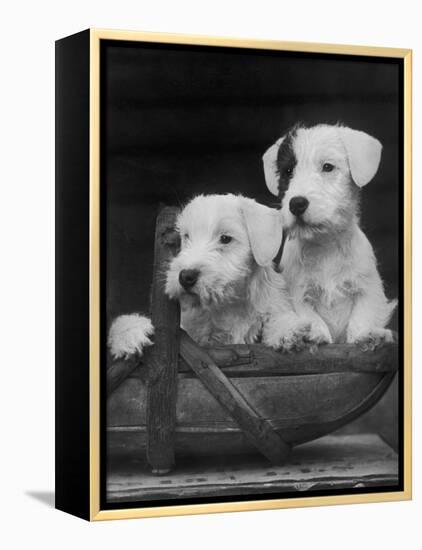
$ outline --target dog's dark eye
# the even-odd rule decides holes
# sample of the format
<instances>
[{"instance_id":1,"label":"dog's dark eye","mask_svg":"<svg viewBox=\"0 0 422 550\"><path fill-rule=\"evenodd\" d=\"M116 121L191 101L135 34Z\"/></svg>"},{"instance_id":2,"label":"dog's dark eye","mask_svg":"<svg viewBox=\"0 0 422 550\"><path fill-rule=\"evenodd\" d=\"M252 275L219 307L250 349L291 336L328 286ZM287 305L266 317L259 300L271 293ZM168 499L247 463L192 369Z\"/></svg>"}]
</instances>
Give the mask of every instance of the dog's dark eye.
<instances>
[{"instance_id":1,"label":"dog's dark eye","mask_svg":"<svg viewBox=\"0 0 422 550\"><path fill-rule=\"evenodd\" d=\"M322 169L323 172L330 172L334 170L335 166L333 164L329 163L324 163Z\"/></svg>"},{"instance_id":2,"label":"dog's dark eye","mask_svg":"<svg viewBox=\"0 0 422 550\"><path fill-rule=\"evenodd\" d=\"M231 236L224 234L220 236L220 243L225 244L227 244L231 242L233 238Z\"/></svg>"},{"instance_id":3,"label":"dog's dark eye","mask_svg":"<svg viewBox=\"0 0 422 550\"><path fill-rule=\"evenodd\" d=\"M184 233L182 236L183 241L184 240L188 240L189 239L189 235L188 233Z\"/></svg>"},{"instance_id":4,"label":"dog's dark eye","mask_svg":"<svg viewBox=\"0 0 422 550\"><path fill-rule=\"evenodd\" d=\"M284 176L289 177L293 174L294 167L288 166L283 171Z\"/></svg>"}]
</instances>

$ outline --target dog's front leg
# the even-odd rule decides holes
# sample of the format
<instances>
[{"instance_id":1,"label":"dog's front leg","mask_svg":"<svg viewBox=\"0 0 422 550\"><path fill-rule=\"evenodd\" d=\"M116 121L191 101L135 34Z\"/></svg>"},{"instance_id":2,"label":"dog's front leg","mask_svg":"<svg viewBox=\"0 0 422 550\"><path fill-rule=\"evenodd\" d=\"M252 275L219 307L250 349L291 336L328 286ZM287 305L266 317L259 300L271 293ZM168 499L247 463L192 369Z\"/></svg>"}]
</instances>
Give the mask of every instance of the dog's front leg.
<instances>
[{"instance_id":1,"label":"dog's front leg","mask_svg":"<svg viewBox=\"0 0 422 550\"><path fill-rule=\"evenodd\" d=\"M268 321L264 324L262 336L263 343L275 349L285 351L298 351L304 348L309 341L310 325L306 319L302 319L293 311L288 311L283 313L279 313L270 317Z\"/></svg>"},{"instance_id":2,"label":"dog's front leg","mask_svg":"<svg viewBox=\"0 0 422 550\"><path fill-rule=\"evenodd\" d=\"M397 304L396 300L388 302L379 284L378 289L360 294L355 298L355 303L352 311L347 330L347 342L359 345L364 349L374 350L382 344L394 341L393 332L389 329L385 328Z\"/></svg>"},{"instance_id":3,"label":"dog's front leg","mask_svg":"<svg viewBox=\"0 0 422 550\"><path fill-rule=\"evenodd\" d=\"M299 317L310 325L308 337L308 343L320 345L334 343L329 329L327 325L317 312L313 309L312 305L305 301L301 301L295 304L295 309Z\"/></svg>"},{"instance_id":4,"label":"dog's front leg","mask_svg":"<svg viewBox=\"0 0 422 550\"><path fill-rule=\"evenodd\" d=\"M151 338L154 332L154 328L149 318L138 314L131 314L117 317L113 322L110 328L108 338L108 346L114 359L123 358L127 358L136 353L142 356L144 348L153 344Z\"/></svg>"}]
</instances>

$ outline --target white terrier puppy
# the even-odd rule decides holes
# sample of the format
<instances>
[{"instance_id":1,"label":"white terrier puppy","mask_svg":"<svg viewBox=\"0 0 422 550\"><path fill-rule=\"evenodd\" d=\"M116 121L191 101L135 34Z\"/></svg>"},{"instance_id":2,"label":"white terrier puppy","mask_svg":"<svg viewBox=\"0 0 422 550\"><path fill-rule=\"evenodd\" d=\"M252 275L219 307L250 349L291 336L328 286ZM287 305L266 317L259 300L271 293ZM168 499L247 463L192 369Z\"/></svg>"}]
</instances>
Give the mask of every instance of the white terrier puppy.
<instances>
[{"instance_id":1,"label":"white terrier puppy","mask_svg":"<svg viewBox=\"0 0 422 550\"><path fill-rule=\"evenodd\" d=\"M396 301L389 302L385 296L382 281L378 272L374 252L371 245L359 226L359 189L371 181L378 169L382 147L379 141L365 133L342 126L320 125L309 128L297 126L271 146L263 156L265 178L269 190L281 199L281 214L283 225L288 234L281 263L281 268L298 314L307 318L311 324L311 339L320 343L356 343L371 349L393 340L392 332L385 328L396 306Z\"/></svg>"},{"instance_id":2,"label":"white terrier puppy","mask_svg":"<svg viewBox=\"0 0 422 550\"><path fill-rule=\"evenodd\" d=\"M283 276L275 270L272 261L279 249L282 238L281 220L278 211L259 204L251 199L229 194L201 196L194 198L178 216L177 227L181 240L181 250L170 263L166 277L166 292L169 297L179 300L181 307L181 325L196 342L202 345L213 344L239 344L260 341L276 349L287 351L301 348L308 336L309 324L300 319L294 311L285 288ZM152 342L148 339L154 330L148 319L138 315L120 316L112 325L109 335L109 346L114 357L127 356L136 351L141 354L144 346Z\"/></svg>"}]
</instances>

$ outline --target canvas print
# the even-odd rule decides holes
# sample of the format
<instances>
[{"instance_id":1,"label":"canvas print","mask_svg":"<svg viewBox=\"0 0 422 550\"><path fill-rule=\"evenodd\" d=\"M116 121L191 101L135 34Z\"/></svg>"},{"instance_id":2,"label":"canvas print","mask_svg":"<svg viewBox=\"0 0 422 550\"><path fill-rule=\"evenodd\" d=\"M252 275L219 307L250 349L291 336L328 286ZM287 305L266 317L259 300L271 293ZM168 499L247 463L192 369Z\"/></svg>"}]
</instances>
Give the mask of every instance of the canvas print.
<instances>
[{"instance_id":1,"label":"canvas print","mask_svg":"<svg viewBox=\"0 0 422 550\"><path fill-rule=\"evenodd\" d=\"M402 332L403 328L403 63L400 59L252 49L102 40L100 49L101 327L101 509L272 499L403 490Z\"/></svg>"}]
</instances>

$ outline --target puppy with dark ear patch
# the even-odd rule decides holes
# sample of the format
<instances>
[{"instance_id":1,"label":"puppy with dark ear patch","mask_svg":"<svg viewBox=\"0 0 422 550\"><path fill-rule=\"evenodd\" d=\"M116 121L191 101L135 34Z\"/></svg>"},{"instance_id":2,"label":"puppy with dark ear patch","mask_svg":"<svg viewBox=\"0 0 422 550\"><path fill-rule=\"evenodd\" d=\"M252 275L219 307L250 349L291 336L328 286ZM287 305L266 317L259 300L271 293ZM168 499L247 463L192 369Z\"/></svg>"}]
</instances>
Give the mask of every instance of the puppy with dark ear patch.
<instances>
[{"instance_id":1,"label":"puppy with dark ear patch","mask_svg":"<svg viewBox=\"0 0 422 550\"><path fill-rule=\"evenodd\" d=\"M179 300L181 307L181 325L198 344L234 344L262 342L273 348L288 351L301 348L308 340L309 324L296 314L286 290L283 276L274 269L273 262L282 241L282 225L278 212L245 197L230 195L202 195L195 198L185 207L178 217L177 226L181 239L181 250L169 265L166 277L166 293L172 298ZM123 331L119 330L119 317L111 327L109 342L111 351L115 356L130 354L130 350L142 351L142 346L146 336L143 332L139 316L133 316L133 331L128 326L128 320L126 315Z\"/></svg>"},{"instance_id":2,"label":"puppy with dark ear patch","mask_svg":"<svg viewBox=\"0 0 422 550\"><path fill-rule=\"evenodd\" d=\"M338 125L320 125L309 128L296 127L274 143L263 156L265 179L269 190L281 200L280 214L284 229L288 234L281 263L281 268L297 312L311 322L311 339L322 343L341 342L356 343L373 350L379 345L393 340L392 332L386 327L396 306L396 300L390 301L386 298L377 266L373 248L359 226L359 190L371 181L377 172L381 157L382 145L377 139L361 131Z\"/></svg>"}]
</instances>

